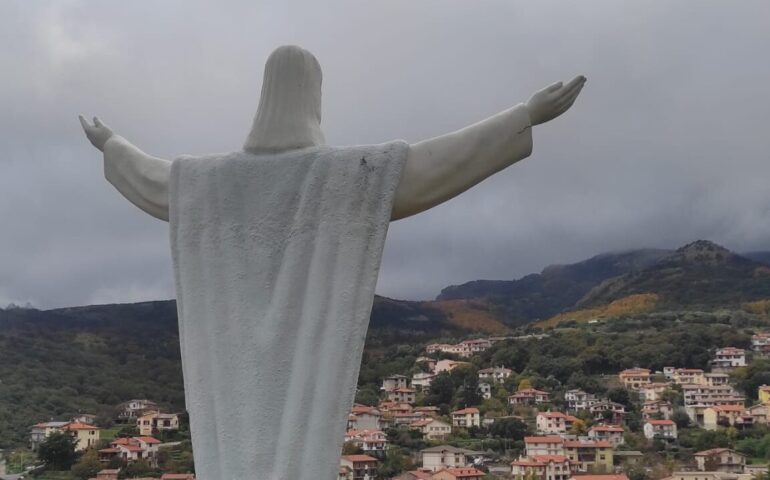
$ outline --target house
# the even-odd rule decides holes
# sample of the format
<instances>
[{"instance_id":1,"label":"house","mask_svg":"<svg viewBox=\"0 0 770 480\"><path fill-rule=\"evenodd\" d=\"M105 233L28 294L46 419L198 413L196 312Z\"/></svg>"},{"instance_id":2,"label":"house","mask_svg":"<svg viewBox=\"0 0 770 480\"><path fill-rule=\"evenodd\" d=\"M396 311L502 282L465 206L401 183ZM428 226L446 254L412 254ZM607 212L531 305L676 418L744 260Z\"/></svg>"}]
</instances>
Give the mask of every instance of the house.
<instances>
[{"instance_id":1,"label":"house","mask_svg":"<svg viewBox=\"0 0 770 480\"><path fill-rule=\"evenodd\" d=\"M417 372L413 374L411 382L413 387L423 390L429 388L432 381L436 376L435 374L426 372Z\"/></svg>"},{"instance_id":2,"label":"house","mask_svg":"<svg viewBox=\"0 0 770 480\"><path fill-rule=\"evenodd\" d=\"M420 452L422 460L422 469L428 471L435 472L449 468L459 468L472 466L474 458L482 457L483 453L448 445L442 445L425 449Z\"/></svg>"},{"instance_id":3,"label":"house","mask_svg":"<svg viewBox=\"0 0 770 480\"><path fill-rule=\"evenodd\" d=\"M191 473L166 473L161 475L161 480L195 480L195 475Z\"/></svg>"},{"instance_id":4,"label":"house","mask_svg":"<svg viewBox=\"0 0 770 480\"><path fill-rule=\"evenodd\" d=\"M396 374L389 377L384 378L382 382L381 390L387 392L391 392L397 389L409 387L409 378L403 375Z\"/></svg>"},{"instance_id":5,"label":"house","mask_svg":"<svg viewBox=\"0 0 770 480\"><path fill-rule=\"evenodd\" d=\"M673 371L672 381L677 384L682 385L705 385L705 372L701 369L678 368Z\"/></svg>"},{"instance_id":6,"label":"house","mask_svg":"<svg viewBox=\"0 0 770 480\"><path fill-rule=\"evenodd\" d=\"M711 363L713 369L730 370L739 367L747 366L745 350L733 347L726 347L717 350Z\"/></svg>"},{"instance_id":7,"label":"house","mask_svg":"<svg viewBox=\"0 0 770 480\"><path fill-rule=\"evenodd\" d=\"M673 408L670 402L660 400L658 401L649 401L644 403L641 410L643 420L658 419L658 418L671 419L673 412Z\"/></svg>"},{"instance_id":8,"label":"house","mask_svg":"<svg viewBox=\"0 0 770 480\"><path fill-rule=\"evenodd\" d=\"M622 474L592 474L576 475L572 476L569 480L629 480L628 475Z\"/></svg>"},{"instance_id":9,"label":"house","mask_svg":"<svg viewBox=\"0 0 770 480\"><path fill-rule=\"evenodd\" d=\"M78 452L83 451L90 447L97 445L100 437L100 428L92 425L78 422L71 422L61 428L62 430L70 433L75 440L75 451Z\"/></svg>"},{"instance_id":10,"label":"house","mask_svg":"<svg viewBox=\"0 0 770 480\"><path fill-rule=\"evenodd\" d=\"M40 444L51 434L57 432L61 432L63 427L70 423L69 422L59 421L51 421L49 422L43 422L33 425L30 429L30 448L33 450L37 450Z\"/></svg>"},{"instance_id":11,"label":"house","mask_svg":"<svg viewBox=\"0 0 770 480\"><path fill-rule=\"evenodd\" d=\"M489 382L498 383L504 383L506 379L510 377L514 372L510 369L500 366L501 367L496 367L479 370L478 375L480 381L484 381L488 380Z\"/></svg>"},{"instance_id":12,"label":"house","mask_svg":"<svg viewBox=\"0 0 770 480\"><path fill-rule=\"evenodd\" d=\"M756 352L763 353L770 353L770 333L764 332L760 332L752 335L752 350Z\"/></svg>"},{"instance_id":13,"label":"house","mask_svg":"<svg viewBox=\"0 0 770 480\"><path fill-rule=\"evenodd\" d=\"M559 412L539 412L536 417L536 428L538 433L549 434L565 434L573 427L574 422L578 420L576 417Z\"/></svg>"},{"instance_id":14,"label":"house","mask_svg":"<svg viewBox=\"0 0 770 480\"><path fill-rule=\"evenodd\" d=\"M477 389L480 395L481 395L483 399L490 399L492 396L492 385L488 383L479 383Z\"/></svg>"},{"instance_id":15,"label":"house","mask_svg":"<svg viewBox=\"0 0 770 480\"><path fill-rule=\"evenodd\" d=\"M698 452L693 455L696 462L697 471L714 471L732 473L743 473L746 462L746 456L728 448L715 448Z\"/></svg>"},{"instance_id":16,"label":"house","mask_svg":"<svg viewBox=\"0 0 770 480\"><path fill-rule=\"evenodd\" d=\"M118 480L120 471L120 469L104 469L97 472L96 477L89 480Z\"/></svg>"},{"instance_id":17,"label":"house","mask_svg":"<svg viewBox=\"0 0 770 480\"><path fill-rule=\"evenodd\" d=\"M422 414L426 416L435 417L439 416L440 412L439 408L435 406L423 406L419 407L414 407L414 411Z\"/></svg>"},{"instance_id":18,"label":"house","mask_svg":"<svg viewBox=\"0 0 770 480\"><path fill-rule=\"evenodd\" d=\"M416 364L422 363L426 365L428 369L428 370L432 370L435 366L436 362L436 360L432 358L424 356L419 356L415 361Z\"/></svg>"},{"instance_id":19,"label":"house","mask_svg":"<svg viewBox=\"0 0 770 480\"><path fill-rule=\"evenodd\" d=\"M433 472L426 471L422 470L413 470L411 471L405 472L393 478L392 480L431 480L433 477Z\"/></svg>"},{"instance_id":20,"label":"house","mask_svg":"<svg viewBox=\"0 0 770 480\"><path fill-rule=\"evenodd\" d=\"M608 401L600 401L590 406L589 411L596 422L606 422L612 424L621 425L626 414L625 407L621 404Z\"/></svg>"},{"instance_id":21,"label":"house","mask_svg":"<svg viewBox=\"0 0 770 480\"><path fill-rule=\"evenodd\" d=\"M354 403L348 421L348 429L371 430L378 430L382 428L382 420L383 414L377 408L361 404Z\"/></svg>"},{"instance_id":22,"label":"house","mask_svg":"<svg viewBox=\"0 0 770 480\"><path fill-rule=\"evenodd\" d=\"M651 373L649 369L641 368L632 368L621 371L618 375L620 381L627 389L637 389L644 385L649 384Z\"/></svg>"},{"instance_id":23,"label":"house","mask_svg":"<svg viewBox=\"0 0 770 480\"><path fill-rule=\"evenodd\" d=\"M615 425L594 425L589 429L588 436L589 439L594 440L607 441L614 447L616 447L623 444L625 440L624 437L624 431L623 427Z\"/></svg>"},{"instance_id":24,"label":"house","mask_svg":"<svg viewBox=\"0 0 770 480\"><path fill-rule=\"evenodd\" d=\"M747 409L746 413L752 417L752 425L768 425L768 419L770 419L770 406L762 403L751 406Z\"/></svg>"},{"instance_id":25,"label":"house","mask_svg":"<svg viewBox=\"0 0 770 480\"><path fill-rule=\"evenodd\" d=\"M401 387L388 392L388 399L393 402L414 404L416 397L416 390L409 388Z\"/></svg>"},{"instance_id":26,"label":"house","mask_svg":"<svg viewBox=\"0 0 770 480\"><path fill-rule=\"evenodd\" d=\"M622 467L642 464L644 458L644 454L640 451L630 450L617 450L613 452L614 462L615 467Z\"/></svg>"},{"instance_id":27,"label":"house","mask_svg":"<svg viewBox=\"0 0 770 480\"><path fill-rule=\"evenodd\" d=\"M469 428L470 427L479 427L481 423L479 408L471 407L455 411L451 413L453 426Z\"/></svg>"},{"instance_id":28,"label":"house","mask_svg":"<svg viewBox=\"0 0 770 480\"><path fill-rule=\"evenodd\" d=\"M581 472L611 472L613 468L613 447L609 442L600 440L564 440L564 453L569 459L571 464L576 471Z\"/></svg>"},{"instance_id":29,"label":"house","mask_svg":"<svg viewBox=\"0 0 770 480\"><path fill-rule=\"evenodd\" d=\"M770 404L770 386L768 385L761 385L758 389L758 395L759 401L763 404Z\"/></svg>"},{"instance_id":30,"label":"house","mask_svg":"<svg viewBox=\"0 0 770 480\"><path fill-rule=\"evenodd\" d=\"M345 455L340 458L340 467L347 467L350 471L351 475L345 480L373 480L376 476L377 459L370 456L361 454L362 455Z\"/></svg>"},{"instance_id":31,"label":"house","mask_svg":"<svg viewBox=\"0 0 770 480\"><path fill-rule=\"evenodd\" d=\"M442 439L451 434L452 430L452 426L442 421L435 418L427 418L410 423L408 428L420 431L425 439L434 440Z\"/></svg>"},{"instance_id":32,"label":"house","mask_svg":"<svg viewBox=\"0 0 770 480\"><path fill-rule=\"evenodd\" d=\"M444 344L436 343L434 344L430 344L426 346L426 353L430 354L434 354L438 352L455 353L454 345L448 344Z\"/></svg>"},{"instance_id":33,"label":"house","mask_svg":"<svg viewBox=\"0 0 770 480\"><path fill-rule=\"evenodd\" d=\"M753 423L753 419L744 407L740 405L717 405L711 407L705 408L703 412L703 427L708 430L715 430L720 426L725 427L729 426L744 427L750 427Z\"/></svg>"},{"instance_id":34,"label":"house","mask_svg":"<svg viewBox=\"0 0 770 480\"><path fill-rule=\"evenodd\" d=\"M100 461L104 462L108 462L114 458L117 458L125 462L131 462L141 460L145 461L152 466L157 465L158 457L158 448L161 442L153 437L142 436L136 437L121 437L113 440L108 448L103 448L98 451Z\"/></svg>"},{"instance_id":35,"label":"house","mask_svg":"<svg viewBox=\"0 0 770 480\"><path fill-rule=\"evenodd\" d=\"M655 401L662 400L663 394L668 388L668 384L664 383L655 383L651 382L638 388L638 392L640 400L645 401Z\"/></svg>"},{"instance_id":36,"label":"house","mask_svg":"<svg viewBox=\"0 0 770 480\"><path fill-rule=\"evenodd\" d=\"M549 435L547 436L531 436L525 437L525 456L531 458L536 456L551 455L563 455L565 454L563 438L557 435Z\"/></svg>"},{"instance_id":37,"label":"house","mask_svg":"<svg viewBox=\"0 0 770 480\"><path fill-rule=\"evenodd\" d=\"M467 467L465 468L454 468L444 469L437 472L431 477L431 480L483 480L485 473L472 467Z\"/></svg>"},{"instance_id":38,"label":"house","mask_svg":"<svg viewBox=\"0 0 770 480\"><path fill-rule=\"evenodd\" d=\"M667 420L649 420L644 424L643 429L645 437L649 439L659 438L666 440L675 440L677 437L677 428L675 423L671 420Z\"/></svg>"},{"instance_id":39,"label":"house","mask_svg":"<svg viewBox=\"0 0 770 480\"><path fill-rule=\"evenodd\" d=\"M572 475L571 465L569 459L563 455L541 455L530 457L522 457L511 463L511 475L515 478L524 478L536 480L566 480Z\"/></svg>"},{"instance_id":40,"label":"house","mask_svg":"<svg viewBox=\"0 0 770 480\"><path fill-rule=\"evenodd\" d=\"M731 473L715 471L707 471L703 472L697 471L675 471L670 476L661 480L755 480L751 474L741 473Z\"/></svg>"},{"instance_id":41,"label":"house","mask_svg":"<svg viewBox=\"0 0 770 480\"><path fill-rule=\"evenodd\" d=\"M365 454L376 454L384 452L387 448L387 438L383 431L377 430L348 430L345 435L344 440L345 442L349 442L360 448Z\"/></svg>"},{"instance_id":42,"label":"house","mask_svg":"<svg viewBox=\"0 0 770 480\"><path fill-rule=\"evenodd\" d=\"M493 344L487 339L473 339L467 340L461 342L456 346L458 354L463 357L469 357L478 353L480 353L490 348Z\"/></svg>"},{"instance_id":43,"label":"house","mask_svg":"<svg viewBox=\"0 0 770 480\"><path fill-rule=\"evenodd\" d=\"M94 425L96 421L97 416L93 414L89 414L80 414L72 418L71 422L83 423L85 424Z\"/></svg>"},{"instance_id":44,"label":"house","mask_svg":"<svg viewBox=\"0 0 770 480\"><path fill-rule=\"evenodd\" d=\"M567 409L572 411L585 410L598 401L594 395L579 389L565 391L565 401L567 405Z\"/></svg>"},{"instance_id":45,"label":"house","mask_svg":"<svg viewBox=\"0 0 770 480\"><path fill-rule=\"evenodd\" d=\"M744 405L745 397L739 394L729 385L710 386L702 385L683 385L682 390L683 398L685 407L692 406L699 406L706 407L718 405Z\"/></svg>"},{"instance_id":46,"label":"house","mask_svg":"<svg viewBox=\"0 0 770 480\"><path fill-rule=\"evenodd\" d=\"M161 431L172 431L179 430L180 422L178 414L168 413L162 413L158 410L154 411L146 411L137 418L137 425L140 435L151 435Z\"/></svg>"},{"instance_id":47,"label":"house","mask_svg":"<svg viewBox=\"0 0 770 480\"><path fill-rule=\"evenodd\" d=\"M121 411L118 416L121 420L130 420L135 418L145 411L148 410L158 410L158 407L156 403L150 400L144 399L133 399L121 404Z\"/></svg>"},{"instance_id":48,"label":"house","mask_svg":"<svg viewBox=\"0 0 770 480\"><path fill-rule=\"evenodd\" d=\"M467 362L457 361L446 359L437 361L433 373L436 374L446 372L450 372L456 368L466 366L470 366L471 364Z\"/></svg>"},{"instance_id":49,"label":"house","mask_svg":"<svg viewBox=\"0 0 770 480\"><path fill-rule=\"evenodd\" d=\"M728 385L730 378L729 374L725 373L713 373L705 373L704 376L705 381L705 385L710 386Z\"/></svg>"},{"instance_id":50,"label":"house","mask_svg":"<svg viewBox=\"0 0 770 480\"><path fill-rule=\"evenodd\" d=\"M519 405L527 405L548 403L550 395L548 392L537 390L533 388L526 388L518 391L509 397L509 404L514 406Z\"/></svg>"}]
</instances>

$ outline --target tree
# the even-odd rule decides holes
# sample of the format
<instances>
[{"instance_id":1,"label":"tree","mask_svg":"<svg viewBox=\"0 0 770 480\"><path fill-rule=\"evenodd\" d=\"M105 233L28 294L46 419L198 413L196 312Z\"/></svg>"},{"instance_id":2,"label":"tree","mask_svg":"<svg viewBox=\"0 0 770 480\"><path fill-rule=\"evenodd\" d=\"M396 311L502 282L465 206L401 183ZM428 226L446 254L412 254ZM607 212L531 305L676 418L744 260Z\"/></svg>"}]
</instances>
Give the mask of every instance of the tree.
<instances>
[{"instance_id":1,"label":"tree","mask_svg":"<svg viewBox=\"0 0 770 480\"><path fill-rule=\"evenodd\" d=\"M86 480L90 478L96 477L97 472L104 468L98 457L96 449L91 448L86 451L72 467L71 470L72 474L81 479Z\"/></svg>"},{"instance_id":2,"label":"tree","mask_svg":"<svg viewBox=\"0 0 770 480\"><path fill-rule=\"evenodd\" d=\"M448 373L444 372L436 376L431 382L428 394L425 398L426 405L446 405L450 404L455 392L454 382Z\"/></svg>"},{"instance_id":3,"label":"tree","mask_svg":"<svg viewBox=\"0 0 770 480\"><path fill-rule=\"evenodd\" d=\"M47 437L40 445L38 451L38 457L48 468L56 470L69 470L75 462L76 458L75 449L76 441L72 436L67 433L61 432L54 432Z\"/></svg>"},{"instance_id":4,"label":"tree","mask_svg":"<svg viewBox=\"0 0 770 480\"><path fill-rule=\"evenodd\" d=\"M682 409L676 409L672 415L671 420L675 422L678 429L681 429L689 427L691 420L688 414Z\"/></svg>"},{"instance_id":5,"label":"tree","mask_svg":"<svg viewBox=\"0 0 770 480\"><path fill-rule=\"evenodd\" d=\"M533 388L530 380L526 378L524 378L519 382L517 391L518 390L519 391Z\"/></svg>"},{"instance_id":6,"label":"tree","mask_svg":"<svg viewBox=\"0 0 770 480\"><path fill-rule=\"evenodd\" d=\"M354 443L354 442L344 442L342 450L342 455L351 455L360 454L364 453L360 446Z\"/></svg>"}]
</instances>

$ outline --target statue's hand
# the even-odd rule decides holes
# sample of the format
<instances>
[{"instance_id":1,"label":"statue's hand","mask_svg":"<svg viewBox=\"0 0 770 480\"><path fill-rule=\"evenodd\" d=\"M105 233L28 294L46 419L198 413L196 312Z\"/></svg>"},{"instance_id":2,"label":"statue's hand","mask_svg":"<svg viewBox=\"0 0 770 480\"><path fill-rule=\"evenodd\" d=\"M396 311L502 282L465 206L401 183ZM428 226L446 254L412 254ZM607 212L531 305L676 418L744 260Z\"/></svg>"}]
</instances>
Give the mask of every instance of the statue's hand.
<instances>
[{"instance_id":1,"label":"statue's hand","mask_svg":"<svg viewBox=\"0 0 770 480\"><path fill-rule=\"evenodd\" d=\"M572 105L586 82L586 78L582 75L576 77L564 86L562 82L555 83L537 92L527 101L526 106L529 112L530 120L533 126L547 122L557 117L567 111Z\"/></svg>"},{"instance_id":2,"label":"statue's hand","mask_svg":"<svg viewBox=\"0 0 770 480\"><path fill-rule=\"evenodd\" d=\"M95 147L103 152L105 144L109 138L113 135L113 131L99 120L97 116L93 118L94 125L89 124L87 120L80 114L79 119L82 126L88 139L93 145Z\"/></svg>"}]
</instances>

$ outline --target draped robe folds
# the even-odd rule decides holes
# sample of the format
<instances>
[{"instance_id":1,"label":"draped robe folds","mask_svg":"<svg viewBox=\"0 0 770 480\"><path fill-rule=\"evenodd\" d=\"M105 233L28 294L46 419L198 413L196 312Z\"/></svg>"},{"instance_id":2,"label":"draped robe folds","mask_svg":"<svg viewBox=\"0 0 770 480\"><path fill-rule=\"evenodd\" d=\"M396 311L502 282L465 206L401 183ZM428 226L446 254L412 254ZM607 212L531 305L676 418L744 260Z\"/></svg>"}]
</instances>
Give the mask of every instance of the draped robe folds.
<instances>
[{"instance_id":1,"label":"draped robe folds","mask_svg":"<svg viewBox=\"0 0 770 480\"><path fill-rule=\"evenodd\" d=\"M171 244L176 284L185 390L198 477L202 480L332 480L336 475L348 414L353 402L379 267L393 202L409 149L408 144L398 141L381 145L343 148L317 147L263 155L240 152L216 156L177 158L170 167L169 200Z\"/></svg>"}]
</instances>

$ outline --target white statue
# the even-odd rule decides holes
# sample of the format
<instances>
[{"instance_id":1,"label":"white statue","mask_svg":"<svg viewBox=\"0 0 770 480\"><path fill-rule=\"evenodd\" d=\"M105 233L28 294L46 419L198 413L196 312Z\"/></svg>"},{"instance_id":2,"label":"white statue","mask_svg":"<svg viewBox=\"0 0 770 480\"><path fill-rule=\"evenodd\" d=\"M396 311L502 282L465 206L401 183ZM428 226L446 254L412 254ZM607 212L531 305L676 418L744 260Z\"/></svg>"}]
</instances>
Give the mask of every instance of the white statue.
<instances>
[{"instance_id":1,"label":"white statue","mask_svg":"<svg viewBox=\"0 0 770 480\"><path fill-rule=\"evenodd\" d=\"M586 81L581 75L566 84L556 83L534 94L529 101L459 131L410 145L400 141L374 146L327 147L321 129L321 68L312 54L296 46L279 47L267 61L258 111L242 151L199 157L180 157L172 162L147 155L95 118L93 126L80 117L87 138L104 153L105 177L132 203L156 218L169 221L176 287L183 370L197 474L201 480L330 480L335 478L348 413L352 404L388 221L411 216L444 202L532 153L531 127L551 120L570 108Z\"/></svg>"}]
</instances>

